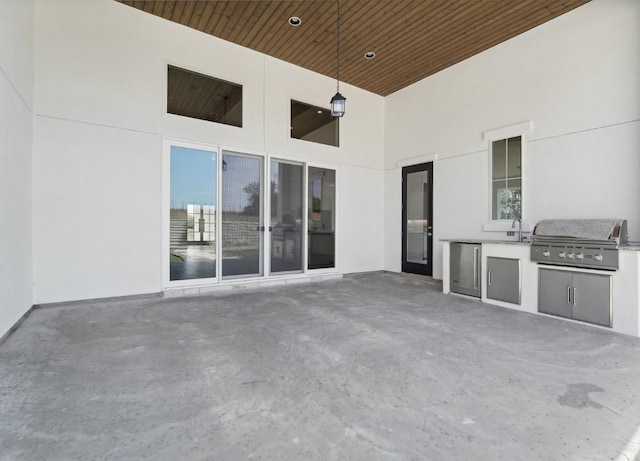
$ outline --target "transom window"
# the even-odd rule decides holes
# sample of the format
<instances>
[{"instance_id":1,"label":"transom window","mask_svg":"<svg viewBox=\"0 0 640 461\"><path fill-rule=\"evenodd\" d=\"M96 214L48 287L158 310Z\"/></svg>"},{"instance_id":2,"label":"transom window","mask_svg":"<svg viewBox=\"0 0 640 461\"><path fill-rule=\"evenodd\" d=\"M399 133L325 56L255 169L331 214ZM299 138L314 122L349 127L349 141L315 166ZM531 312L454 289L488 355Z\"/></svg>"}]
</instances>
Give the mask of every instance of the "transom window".
<instances>
[{"instance_id":1,"label":"transom window","mask_svg":"<svg viewBox=\"0 0 640 461\"><path fill-rule=\"evenodd\" d=\"M169 65L168 70L167 101L167 113L234 126L242 127L242 85L236 84L184 69Z\"/></svg>"},{"instance_id":2,"label":"transom window","mask_svg":"<svg viewBox=\"0 0 640 461\"><path fill-rule=\"evenodd\" d=\"M339 117L331 116L330 109L312 105L302 102L291 100L291 138L314 142L339 147Z\"/></svg>"}]
</instances>

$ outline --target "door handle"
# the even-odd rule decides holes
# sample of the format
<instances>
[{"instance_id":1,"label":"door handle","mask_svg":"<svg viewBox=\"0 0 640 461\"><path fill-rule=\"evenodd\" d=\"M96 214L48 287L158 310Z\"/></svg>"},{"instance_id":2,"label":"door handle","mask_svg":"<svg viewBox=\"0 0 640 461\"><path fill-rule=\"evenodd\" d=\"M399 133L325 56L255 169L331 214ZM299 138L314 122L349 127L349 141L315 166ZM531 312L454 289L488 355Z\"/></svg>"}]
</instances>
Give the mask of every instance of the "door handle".
<instances>
[{"instance_id":1,"label":"door handle","mask_svg":"<svg viewBox=\"0 0 640 461\"><path fill-rule=\"evenodd\" d=\"M488 285L491 285L492 283L492 272L490 269L488 272Z\"/></svg>"},{"instance_id":2,"label":"door handle","mask_svg":"<svg viewBox=\"0 0 640 461\"><path fill-rule=\"evenodd\" d=\"M476 246L473 250L473 276L474 288L478 289L478 260L479 250Z\"/></svg>"},{"instance_id":3,"label":"door handle","mask_svg":"<svg viewBox=\"0 0 640 461\"><path fill-rule=\"evenodd\" d=\"M577 305L577 287L573 287L573 304L574 306Z\"/></svg>"},{"instance_id":4,"label":"door handle","mask_svg":"<svg viewBox=\"0 0 640 461\"><path fill-rule=\"evenodd\" d=\"M572 303L571 298L571 287L569 286L567 286L567 304L571 304Z\"/></svg>"},{"instance_id":5,"label":"door handle","mask_svg":"<svg viewBox=\"0 0 640 461\"><path fill-rule=\"evenodd\" d=\"M429 237L431 237L433 234L431 232L427 232L426 236L427 235Z\"/></svg>"}]
</instances>

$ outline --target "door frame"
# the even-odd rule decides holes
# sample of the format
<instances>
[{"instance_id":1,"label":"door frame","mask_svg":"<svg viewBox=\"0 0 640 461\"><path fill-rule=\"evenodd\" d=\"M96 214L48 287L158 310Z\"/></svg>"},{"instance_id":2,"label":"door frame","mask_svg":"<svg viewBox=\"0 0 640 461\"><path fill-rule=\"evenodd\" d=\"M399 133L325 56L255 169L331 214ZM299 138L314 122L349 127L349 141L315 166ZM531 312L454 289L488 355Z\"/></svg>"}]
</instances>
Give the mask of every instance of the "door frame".
<instances>
[{"instance_id":1,"label":"door frame","mask_svg":"<svg viewBox=\"0 0 640 461\"><path fill-rule=\"evenodd\" d=\"M402 167L402 212L401 233L402 237L401 268L403 272L432 276L433 272L433 161L412 165ZM407 175L412 173L426 171L428 176L428 191L429 195L428 206L428 227L427 242L428 246L427 251L427 264L423 264L408 262L406 257L407 245Z\"/></svg>"},{"instance_id":2,"label":"door frame","mask_svg":"<svg viewBox=\"0 0 640 461\"><path fill-rule=\"evenodd\" d=\"M162 201L161 222L162 238L161 255L161 262L162 290L196 286L217 284L221 281L220 268L220 241L217 227L221 217L219 208L221 187L220 186L221 162L222 156L220 146L205 143L189 141L167 137L163 137L162 142L162 176L161 195ZM216 277L205 278L178 280L170 281L170 187L171 147L175 147L206 151L214 153L216 158Z\"/></svg>"}]
</instances>

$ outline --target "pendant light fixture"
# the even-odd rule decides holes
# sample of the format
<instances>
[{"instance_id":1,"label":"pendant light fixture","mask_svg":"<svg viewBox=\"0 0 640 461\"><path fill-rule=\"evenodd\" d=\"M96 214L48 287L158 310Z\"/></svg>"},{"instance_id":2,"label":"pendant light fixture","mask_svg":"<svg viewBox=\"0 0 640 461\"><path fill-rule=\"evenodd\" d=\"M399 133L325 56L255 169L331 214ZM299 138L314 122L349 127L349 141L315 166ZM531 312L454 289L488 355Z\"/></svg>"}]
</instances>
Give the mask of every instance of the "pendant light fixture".
<instances>
[{"instance_id":1,"label":"pendant light fixture","mask_svg":"<svg viewBox=\"0 0 640 461\"><path fill-rule=\"evenodd\" d=\"M336 50L337 60L336 68L337 92L330 101L331 105L331 116L338 117L342 117L345 112L345 106L346 98L340 94L339 89L339 53L340 31L340 11L339 0L336 0L337 6L337 27Z\"/></svg>"}]
</instances>

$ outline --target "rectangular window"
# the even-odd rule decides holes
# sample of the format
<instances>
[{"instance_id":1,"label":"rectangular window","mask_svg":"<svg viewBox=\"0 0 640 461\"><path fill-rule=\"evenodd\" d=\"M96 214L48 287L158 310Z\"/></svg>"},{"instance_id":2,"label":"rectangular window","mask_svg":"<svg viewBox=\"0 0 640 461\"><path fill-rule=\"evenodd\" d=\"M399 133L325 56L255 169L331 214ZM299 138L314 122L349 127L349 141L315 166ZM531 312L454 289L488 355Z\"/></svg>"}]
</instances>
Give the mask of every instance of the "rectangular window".
<instances>
[{"instance_id":1,"label":"rectangular window","mask_svg":"<svg viewBox=\"0 0 640 461\"><path fill-rule=\"evenodd\" d=\"M492 195L492 220L511 220L522 217L522 136L492 141L491 146Z\"/></svg>"},{"instance_id":2,"label":"rectangular window","mask_svg":"<svg viewBox=\"0 0 640 461\"><path fill-rule=\"evenodd\" d=\"M339 117L332 117L329 109L316 106L293 100L291 100L291 122L290 126L292 138L339 147Z\"/></svg>"},{"instance_id":3,"label":"rectangular window","mask_svg":"<svg viewBox=\"0 0 640 461\"><path fill-rule=\"evenodd\" d=\"M232 83L194 72L169 65L168 70L167 101L167 112L173 114L240 127L242 127L242 85Z\"/></svg>"}]
</instances>

